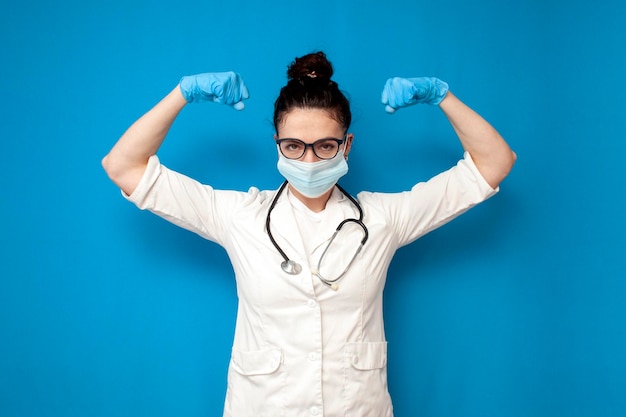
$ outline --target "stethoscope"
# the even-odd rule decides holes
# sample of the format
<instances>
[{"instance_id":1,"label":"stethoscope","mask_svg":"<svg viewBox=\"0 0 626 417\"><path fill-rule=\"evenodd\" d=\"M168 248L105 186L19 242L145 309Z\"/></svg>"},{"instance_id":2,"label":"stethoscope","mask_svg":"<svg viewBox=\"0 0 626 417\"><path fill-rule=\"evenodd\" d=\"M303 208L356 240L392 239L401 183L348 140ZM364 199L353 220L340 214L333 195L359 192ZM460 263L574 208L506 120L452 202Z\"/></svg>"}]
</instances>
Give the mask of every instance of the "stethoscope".
<instances>
[{"instance_id":1,"label":"stethoscope","mask_svg":"<svg viewBox=\"0 0 626 417\"><path fill-rule=\"evenodd\" d=\"M334 233L330 239L318 261L317 268L311 272L318 277L322 283L334 290L338 289L337 281L345 275L364 245L368 238L368 230L363 221L363 212L359 203L339 185L335 185L354 205L359 210L359 218L348 218L342 221L337 227ZM320 267L325 256L328 250L338 233L346 223L354 223L360 226L363 231L363 237L354 255L342 273L336 279L328 279L322 276L319 272ZM272 243L284 259L281 263L281 269L286 273L292 275L298 275L302 270L301 265L289 258L274 239L270 229L271 213L288 182L286 180L280 187L270 205L266 219L266 231Z\"/></svg>"}]
</instances>

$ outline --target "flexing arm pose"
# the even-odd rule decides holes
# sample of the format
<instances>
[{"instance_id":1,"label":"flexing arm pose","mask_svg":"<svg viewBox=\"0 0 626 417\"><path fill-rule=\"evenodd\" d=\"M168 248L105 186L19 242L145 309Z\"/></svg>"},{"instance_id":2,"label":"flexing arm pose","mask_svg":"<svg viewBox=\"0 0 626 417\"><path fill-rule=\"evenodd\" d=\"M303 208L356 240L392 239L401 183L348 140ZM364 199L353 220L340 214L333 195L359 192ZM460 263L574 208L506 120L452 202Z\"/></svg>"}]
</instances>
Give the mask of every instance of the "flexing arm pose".
<instances>
[{"instance_id":1,"label":"flexing arm pose","mask_svg":"<svg viewBox=\"0 0 626 417\"><path fill-rule=\"evenodd\" d=\"M495 189L511 169L516 156L490 124L450 93L447 84L435 78L392 78L385 85L382 99L388 113L419 102L438 106L448 118L467 154L457 165L401 193L360 192L354 199L336 183L348 170L346 158L352 144L350 103L332 78L334 69L322 51L296 58L287 69L287 81L274 104L275 143L278 169L287 182L277 190L220 191L162 166L153 158L181 110L188 103L211 101L242 109L249 92L237 73L207 73L182 78L180 84L137 121L121 137L102 162L107 173L133 203L226 248L237 280L238 312L228 378L224 416L297 414L307 410L320 415L394 416L387 381L387 344L384 332L382 296L390 264L396 250L444 224L495 194Z\"/></svg>"},{"instance_id":2,"label":"flexing arm pose","mask_svg":"<svg viewBox=\"0 0 626 417\"><path fill-rule=\"evenodd\" d=\"M107 155L103 158L102 164L112 181L117 185L128 195L132 193L139 182L145 170L149 158L157 152L177 116L187 103L210 101L230 105L239 110L244 109L243 100L248 98L248 91L242 79L238 74L231 72L225 73L205 73L182 78L180 83L154 107L135 122L122 136Z\"/></svg>"},{"instance_id":3,"label":"flexing arm pose","mask_svg":"<svg viewBox=\"0 0 626 417\"><path fill-rule=\"evenodd\" d=\"M419 103L438 105L447 117L458 136L464 149L469 153L481 174L492 188L496 188L509 173L516 159L516 155L495 129L485 120L450 92L446 83L436 78L429 78L425 77L405 79L405 78L390 78L385 85L382 95L382 101L389 113L393 113L397 109Z\"/></svg>"}]
</instances>

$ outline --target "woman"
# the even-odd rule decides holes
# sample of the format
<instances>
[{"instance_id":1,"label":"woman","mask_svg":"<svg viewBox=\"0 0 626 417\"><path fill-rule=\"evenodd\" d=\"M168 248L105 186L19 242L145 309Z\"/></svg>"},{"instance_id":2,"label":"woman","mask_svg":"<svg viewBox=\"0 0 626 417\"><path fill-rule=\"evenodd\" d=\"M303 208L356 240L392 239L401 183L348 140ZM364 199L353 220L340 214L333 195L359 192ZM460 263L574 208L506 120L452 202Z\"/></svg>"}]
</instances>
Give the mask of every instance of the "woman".
<instances>
[{"instance_id":1,"label":"woman","mask_svg":"<svg viewBox=\"0 0 626 417\"><path fill-rule=\"evenodd\" d=\"M382 295L388 267L395 251L493 195L514 164L515 154L489 124L449 92L447 84L435 78L389 79L383 90L383 102L389 112L417 103L437 104L450 121L465 151L464 157L455 167L402 193L391 194L360 192L356 201L335 183L347 170L347 160L354 138L349 129L351 118L349 103L332 78L333 70L324 53L318 52L295 59L288 69L288 82L276 100L274 117L279 171L287 180L278 191L261 191L252 187L246 192L216 190L163 167L155 155L177 115L188 102L214 101L242 109L248 92L240 76L234 73L208 73L182 78L180 84L152 109L132 125L103 160L106 171L130 201L225 247L235 271L239 302L224 415L239 417L310 415L376 417L393 415L386 379L386 348L382 312Z\"/></svg>"}]
</instances>

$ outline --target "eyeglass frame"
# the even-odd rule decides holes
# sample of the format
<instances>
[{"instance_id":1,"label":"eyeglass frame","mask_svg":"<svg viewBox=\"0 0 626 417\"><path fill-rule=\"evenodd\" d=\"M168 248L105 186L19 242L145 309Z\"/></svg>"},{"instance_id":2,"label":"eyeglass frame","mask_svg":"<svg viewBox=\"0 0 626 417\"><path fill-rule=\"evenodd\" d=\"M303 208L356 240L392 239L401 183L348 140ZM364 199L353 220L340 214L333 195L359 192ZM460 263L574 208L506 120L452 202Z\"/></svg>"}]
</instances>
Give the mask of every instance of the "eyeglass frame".
<instances>
[{"instance_id":1,"label":"eyeglass frame","mask_svg":"<svg viewBox=\"0 0 626 417\"><path fill-rule=\"evenodd\" d=\"M346 143L348 134L346 132L342 139L335 138L331 137L318 139L312 143L307 143L300 139L294 138L288 138L274 139L277 145L281 154L286 158L292 160L297 160L303 157L306 153L308 148L310 147L316 157L322 160L328 160L332 159L338 155L341 145ZM334 141L338 143L337 152L331 157L323 157L319 156L315 150L315 145L320 142L329 140ZM303 151L301 155L297 157L289 157L284 154L280 144L285 141L295 141L301 143L304 147Z\"/></svg>"}]
</instances>

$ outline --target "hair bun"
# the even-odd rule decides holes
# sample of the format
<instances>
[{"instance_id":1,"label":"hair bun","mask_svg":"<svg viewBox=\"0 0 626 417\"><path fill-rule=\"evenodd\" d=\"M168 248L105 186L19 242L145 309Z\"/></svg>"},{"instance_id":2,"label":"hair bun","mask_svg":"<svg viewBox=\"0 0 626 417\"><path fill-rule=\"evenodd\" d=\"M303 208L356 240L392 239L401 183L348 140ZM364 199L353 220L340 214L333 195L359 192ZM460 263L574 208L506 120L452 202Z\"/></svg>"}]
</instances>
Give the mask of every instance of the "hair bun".
<instances>
[{"instance_id":1,"label":"hair bun","mask_svg":"<svg viewBox=\"0 0 626 417\"><path fill-rule=\"evenodd\" d=\"M274 125L277 134L286 119L286 115L293 109L323 109L347 131L351 123L350 103L339 87L337 83L331 79L333 75L333 68L323 52L319 51L296 58L292 61L287 70L288 81L286 85L280 89L280 93L274 104Z\"/></svg>"},{"instance_id":2,"label":"hair bun","mask_svg":"<svg viewBox=\"0 0 626 417\"><path fill-rule=\"evenodd\" d=\"M303 82L311 80L320 81L330 81L333 74L333 69L331 64L327 59L325 53L321 52L312 53L295 59L288 68L287 75L289 80L297 80Z\"/></svg>"}]
</instances>

